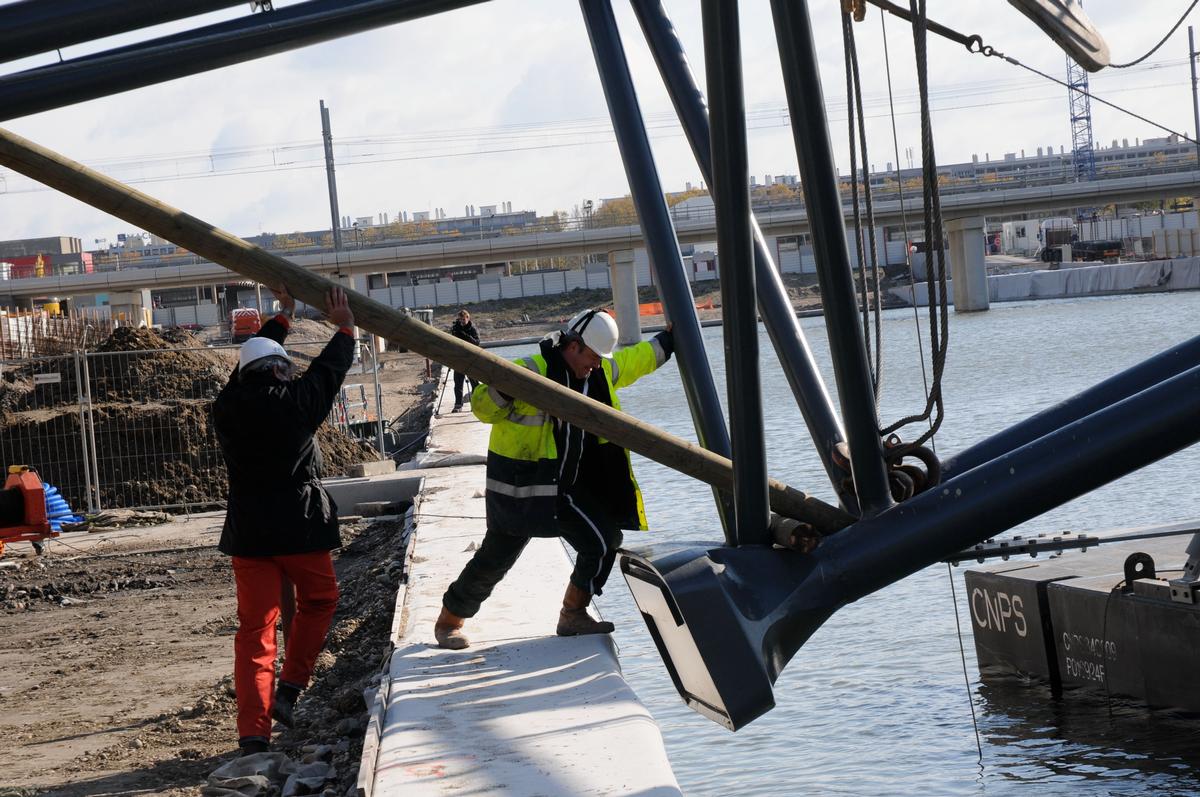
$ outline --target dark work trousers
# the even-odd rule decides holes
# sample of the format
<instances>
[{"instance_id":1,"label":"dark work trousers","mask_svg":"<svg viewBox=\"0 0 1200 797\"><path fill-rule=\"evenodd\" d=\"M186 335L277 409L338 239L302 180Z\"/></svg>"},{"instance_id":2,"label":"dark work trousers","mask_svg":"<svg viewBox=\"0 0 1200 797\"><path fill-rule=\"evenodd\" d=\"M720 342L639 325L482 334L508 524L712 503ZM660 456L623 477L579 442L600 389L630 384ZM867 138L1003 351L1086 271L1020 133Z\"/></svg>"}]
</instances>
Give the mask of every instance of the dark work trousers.
<instances>
[{"instance_id":1,"label":"dark work trousers","mask_svg":"<svg viewBox=\"0 0 1200 797\"><path fill-rule=\"evenodd\" d=\"M454 384L455 406L460 407L463 405L464 395L463 389L464 385L464 380L468 381L472 391L478 383L474 380L469 378L462 372L455 371L453 376Z\"/></svg>"},{"instance_id":2,"label":"dark work trousers","mask_svg":"<svg viewBox=\"0 0 1200 797\"><path fill-rule=\"evenodd\" d=\"M577 554L570 581L588 594L599 595L610 574L623 534L594 500L560 493L557 511L561 535ZM450 585L443 598L445 608L458 617L470 618L477 614L482 604L515 563L531 538L488 527L482 543L454 583Z\"/></svg>"}]
</instances>

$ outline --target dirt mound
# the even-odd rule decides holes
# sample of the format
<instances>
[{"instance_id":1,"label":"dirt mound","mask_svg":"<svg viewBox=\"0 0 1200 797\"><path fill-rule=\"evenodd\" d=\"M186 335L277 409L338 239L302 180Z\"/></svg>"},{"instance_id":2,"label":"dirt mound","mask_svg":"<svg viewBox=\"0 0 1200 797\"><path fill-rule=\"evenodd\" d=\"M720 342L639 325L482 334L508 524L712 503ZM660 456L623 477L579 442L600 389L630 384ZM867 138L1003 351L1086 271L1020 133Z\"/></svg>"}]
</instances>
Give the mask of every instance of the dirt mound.
<instances>
[{"instance_id":1,"label":"dirt mound","mask_svg":"<svg viewBox=\"0 0 1200 797\"><path fill-rule=\"evenodd\" d=\"M337 330L333 325L321 320L298 318L291 323L285 345L291 345L303 343L313 344L318 343L324 344L328 342Z\"/></svg>"},{"instance_id":2,"label":"dirt mound","mask_svg":"<svg viewBox=\"0 0 1200 797\"><path fill-rule=\"evenodd\" d=\"M231 364L227 368L219 356L201 349L190 348L191 341L177 346L153 330L120 327L96 348L102 353L92 358L89 371L92 402L143 402L188 399L211 399L228 380Z\"/></svg>"},{"instance_id":3,"label":"dirt mound","mask_svg":"<svg viewBox=\"0 0 1200 797\"><path fill-rule=\"evenodd\" d=\"M325 423L318 430L317 439L322 453L325 476L343 476L351 465L380 459L374 447Z\"/></svg>"},{"instance_id":4,"label":"dirt mound","mask_svg":"<svg viewBox=\"0 0 1200 797\"><path fill-rule=\"evenodd\" d=\"M120 327L97 347L86 363L91 400L90 425L82 434L75 362L68 360L56 365L59 382L33 385L34 364L8 369L0 380L0 463L34 464L45 480L58 487L74 508L87 506L87 472L91 465L83 453L83 440L94 441L101 508L212 506L225 501L226 473L211 420L211 402L227 382L237 354L198 347L190 333L165 337L152 330ZM344 475L350 465L379 458L373 448L326 423L318 433L327 477Z\"/></svg>"},{"instance_id":5,"label":"dirt mound","mask_svg":"<svg viewBox=\"0 0 1200 797\"><path fill-rule=\"evenodd\" d=\"M172 348L172 344L156 331L145 327L138 328L126 326L116 328L110 336L99 344L94 350L104 352L124 352L167 349Z\"/></svg>"},{"instance_id":6,"label":"dirt mound","mask_svg":"<svg viewBox=\"0 0 1200 797\"><path fill-rule=\"evenodd\" d=\"M164 329L159 333L162 339L176 346L182 347L193 348L203 347L205 344L199 337L188 330L181 327L169 327Z\"/></svg>"}]
</instances>

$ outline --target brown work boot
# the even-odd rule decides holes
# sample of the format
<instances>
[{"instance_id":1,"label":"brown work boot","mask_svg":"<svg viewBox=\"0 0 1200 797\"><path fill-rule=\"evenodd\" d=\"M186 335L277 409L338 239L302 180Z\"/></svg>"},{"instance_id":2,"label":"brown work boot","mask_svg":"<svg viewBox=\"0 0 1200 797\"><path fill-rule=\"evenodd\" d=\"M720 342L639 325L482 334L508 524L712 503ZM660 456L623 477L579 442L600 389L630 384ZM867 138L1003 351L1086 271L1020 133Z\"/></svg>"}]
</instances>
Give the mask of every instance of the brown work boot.
<instances>
[{"instance_id":1,"label":"brown work boot","mask_svg":"<svg viewBox=\"0 0 1200 797\"><path fill-rule=\"evenodd\" d=\"M569 582L563 601L563 606L560 612L556 633L560 636L569 636L612 633L615 627L611 622L595 620L586 610L593 596Z\"/></svg>"},{"instance_id":2,"label":"brown work boot","mask_svg":"<svg viewBox=\"0 0 1200 797\"><path fill-rule=\"evenodd\" d=\"M435 624L434 632L436 641L440 647L453 650L460 650L469 647L469 641L462 631L465 620L455 615L443 607Z\"/></svg>"}]
</instances>

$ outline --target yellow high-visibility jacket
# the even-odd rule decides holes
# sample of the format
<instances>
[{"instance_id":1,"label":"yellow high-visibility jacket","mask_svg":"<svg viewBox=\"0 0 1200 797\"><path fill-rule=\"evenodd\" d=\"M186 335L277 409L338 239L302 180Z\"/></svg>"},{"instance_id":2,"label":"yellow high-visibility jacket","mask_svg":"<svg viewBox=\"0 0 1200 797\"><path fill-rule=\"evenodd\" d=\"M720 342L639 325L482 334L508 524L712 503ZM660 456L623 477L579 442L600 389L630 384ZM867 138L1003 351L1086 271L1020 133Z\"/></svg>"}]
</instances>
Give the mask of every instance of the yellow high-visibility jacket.
<instances>
[{"instance_id":1,"label":"yellow high-visibility jacket","mask_svg":"<svg viewBox=\"0 0 1200 797\"><path fill-rule=\"evenodd\" d=\"M471 408L476 417L492 426L487 460L486 507L489 528L527 536L555 536L559 534L556 514L559 489L559 458L555 438L555 419L529 403L507 398L489 385L479 384L471 394ZM600 471L604 478L583 488L602 499L621 528L647 529L643 500L632 470L628 451L601 438L596 455L602 462L592 464L592 472ZM611 360L603 358L601 367L588 378L589 396L620 410L616 390L627 387L664 364L671 354L656 338L616 351ZM549 343L544 341L541 353L513 361L545 377L548 373L548 365ZM608 392L602 395L601 384Z\"/></svg>"}]
</instances>

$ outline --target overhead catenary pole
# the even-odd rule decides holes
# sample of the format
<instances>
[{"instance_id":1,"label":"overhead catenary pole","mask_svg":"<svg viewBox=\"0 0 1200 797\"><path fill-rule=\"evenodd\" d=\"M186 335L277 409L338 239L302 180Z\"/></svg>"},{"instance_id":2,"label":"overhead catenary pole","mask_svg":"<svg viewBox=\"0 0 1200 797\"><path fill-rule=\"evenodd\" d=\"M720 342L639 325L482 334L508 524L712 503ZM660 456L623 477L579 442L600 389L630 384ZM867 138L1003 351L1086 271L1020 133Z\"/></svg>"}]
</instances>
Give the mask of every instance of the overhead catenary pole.
<instances>
[{"instance_id":1,"label":"overhead catenary pole","mask_svg":"<svg viewBox=\"0 0 1200 797\"><path fill-rule=\"evenodd\" d=\"M893 505L884 462L875 398L855 294L855 284L849 263L843 211L825 112L815 45L806 0L771 0L788 105L811 232L822 303L850 455L854 485L864 516L876 515Z\"/></svg>"},{"instance_id":2,"label":"overhead catenary pole","mask_svg":"<svg viewBox=\"0 0 1200 797\"><path fill-rule=\"evenodd\" d=\"M1196 59L1199 54L1195 50L1193 26L1189 25L1188 30L1189 54L1189 61L1191 72L1192 96L1193 101L1194 121L1193 134L1196 140L1197 165L1200 169L1200 95L1198 95L1198 85Z\"/></svg>"},{"instance_id":3,"label":"overhead catenary pole","mask_svg":"<svg viewBox=\"0 0 1200 797\"><path fill-rule=\"evenodd\" d=\"M846 505L856 505L856 501L842 486L847 474L834 460L835 449L845 440L841 424L771 253L756 220L752 220L755 252L755 283L759 310L765 328L779 358L780 365L804 418L811 438L834 488ZM706 183L712 185L713 175L709 120L704 93L697 83L679 38L661 0L633 0L633 7Z\"/></svg>"},{"instance_id":4,"label":"overhead catenary pole","mask_svg":"<svg viewBox=\"0 0 1200 797\"><path fill-rule=\"evenodd\" d=\"M734 487L731 461L667 433L412 318L356 292L346 291L357 325L540 408L550 414L680 472L728 492ZM312 306L322 307L329 290L339 285L117 181L6 130L0 128L0 164L183 247L244 276L269 285L285 285L291 295ZM771 506L779 514L813 524L817 529L828 531L846 526L855 519L843 511L773 479L769 484Z\"/></svg>"},{"instance_id":5,"label":"overhead catenary pole","mask_svg":"<svg viewBox=\"0 0 1200 797\"><path fill-rule=\"evenodd\" d=\"M324 101L320 99L320 111L322 123L322 130L331 216L331 226L333 241L334 252L342 250L341 226L336 182L329 109L325 106Z\"/></svg>"},{"instance_id":6,"label":"overhead catenary pole","mask_svg":"<svg viewBox=\"0 0 1200 797\"><path fill-rule=\"evenodd\" d=\"M705 351L701 328L670 214L665 199L610 0L581 0L581 6L636 210L654 269L667 320L673 324L675 350L685 394L700 445L723 456L731 456L731 443L719 397ZM733 495L717 493L715 497L727 544L736 544Z\"/></svg>"},{"instance_id":7,"label":"overhead catenary pole","mask_svg":"<svg viewBox=\"0 0 1200 797\"><path fill-rule=\"evenodd\" d=\"M770 545L772 541L766 486L766 459L764 437L749 188L749 176L742 77L738 4L727 0L701 0L708 93L712 103L712 194L716 213L728 401L732 444L738 544Z\"/></svg>"}]
</instances>

